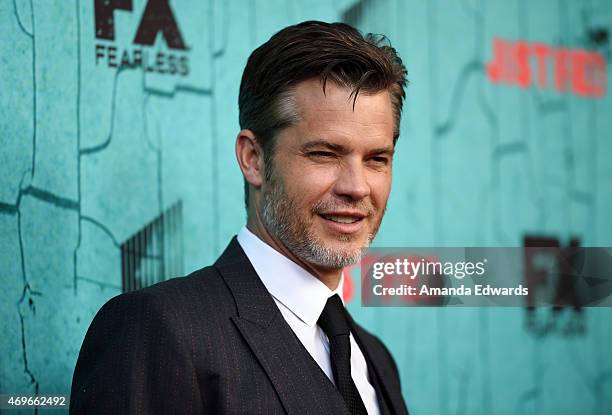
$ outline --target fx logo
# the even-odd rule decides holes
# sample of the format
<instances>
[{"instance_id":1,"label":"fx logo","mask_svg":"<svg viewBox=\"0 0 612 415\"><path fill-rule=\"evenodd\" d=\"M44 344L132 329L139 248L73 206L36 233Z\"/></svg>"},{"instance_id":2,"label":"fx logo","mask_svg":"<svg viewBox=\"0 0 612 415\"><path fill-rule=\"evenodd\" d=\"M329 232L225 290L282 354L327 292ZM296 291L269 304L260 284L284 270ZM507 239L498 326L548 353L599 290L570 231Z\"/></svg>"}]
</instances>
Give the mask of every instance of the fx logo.
<instances>
[{"instance_id":1,"label":"fx logo","mask_svg":"<svg viewBox=\"0 0 612 415\"><path fill-rule=\"evenodd\" d=\"M110 68L123 67L140 67L146 72L153 72L161 74L178 74L184 76L189 74L189 60L186 54L189 49L186 44L180 30L175 16L168 0L147 0L146 5L132 42L133 46L122 49L114 45L115 39L115 12L121 11L128 12L133 12L133 0L94 0L95 20L95 37L100 43L96 43L96 64L105 64ZM160 32L170 52L147 53L147 49L153 46Z\"/></svg>"}]
</instances>

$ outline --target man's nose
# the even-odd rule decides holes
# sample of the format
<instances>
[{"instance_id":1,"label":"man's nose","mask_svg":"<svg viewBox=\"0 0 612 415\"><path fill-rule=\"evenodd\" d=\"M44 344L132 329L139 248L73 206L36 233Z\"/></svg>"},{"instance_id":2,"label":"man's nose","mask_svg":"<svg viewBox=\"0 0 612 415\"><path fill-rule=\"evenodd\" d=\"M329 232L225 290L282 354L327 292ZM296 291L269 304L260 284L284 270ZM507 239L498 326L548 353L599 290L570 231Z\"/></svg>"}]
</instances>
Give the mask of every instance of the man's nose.
<instances>
[{"instance_id":1,"label":"man's nose","mask_svg":"<svg viewBox=\"0 0 612 415\"><path fill-rule=\"evenodd\" d=\"M338 196L352 199L353 200L361 200L370 195L370 186L367 179L366 170L362 163L356 160L352 160L342 164L339 175L334 186L334 193Z\"/></svg>"}]
</instances>

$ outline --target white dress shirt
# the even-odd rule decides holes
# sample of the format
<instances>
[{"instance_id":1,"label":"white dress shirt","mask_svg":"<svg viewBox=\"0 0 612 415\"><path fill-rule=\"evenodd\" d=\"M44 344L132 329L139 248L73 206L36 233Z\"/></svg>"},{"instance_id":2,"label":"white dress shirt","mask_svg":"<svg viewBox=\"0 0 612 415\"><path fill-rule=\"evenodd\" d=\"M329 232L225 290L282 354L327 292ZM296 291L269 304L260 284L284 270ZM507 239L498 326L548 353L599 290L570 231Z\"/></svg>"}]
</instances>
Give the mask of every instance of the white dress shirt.
<instances>
[{"instance_id":1,"label":"white dress shirt","mask_svg":"<svg viewBox=\"0 0 612 415\"><path fill-rule=\"evenodd\" d=\"M244 226L236 238L265 286L272 296L283 316L300 341L332 382L334 382L330 359L329 342L324 332L317 324L319 317L323 310L328 298L336 294L342 298L343 274L336 290L331 290L317 278L260 239ZM368 378L368 372L365 358L351 333L350 337L351 351L351 375L364 403L369 415L379 415L379 411L376 393Z\"/></svg>"}]
</instances>

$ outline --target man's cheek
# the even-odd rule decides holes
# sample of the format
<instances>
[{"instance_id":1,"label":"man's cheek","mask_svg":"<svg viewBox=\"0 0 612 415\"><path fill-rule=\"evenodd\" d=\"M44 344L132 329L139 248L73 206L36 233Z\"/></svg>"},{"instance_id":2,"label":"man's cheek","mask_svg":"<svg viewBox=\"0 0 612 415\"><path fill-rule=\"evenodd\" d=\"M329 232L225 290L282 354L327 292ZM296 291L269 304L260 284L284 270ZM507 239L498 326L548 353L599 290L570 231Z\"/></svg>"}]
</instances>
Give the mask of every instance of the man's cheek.
<instances>
[{"instance_id":1,"label":"man's cheek","mask_svg":"<svg viewBox=\"0 0 612 415\"><path fill-rule=\"evenodd\" d=\"M307 175L306 171L299 179L299 184L295 187L296 191L296 198L301 200L316 199L321 198L319 197L327 191L325 190L331 187L331 180L327 177L319 175Z\"/></svg>"},{"instance_id":2,"label":"man's cheek","mask_svg":"<svg viewBox=\"0 0 612 415\"><path fill-rule=\"evenodd\" d=\"M391 188L391 182L386 177L382 178L377 178L369 182L372 197L373 201L376 205L384 205L389 197Z\"/></svg>"}]
</instances>

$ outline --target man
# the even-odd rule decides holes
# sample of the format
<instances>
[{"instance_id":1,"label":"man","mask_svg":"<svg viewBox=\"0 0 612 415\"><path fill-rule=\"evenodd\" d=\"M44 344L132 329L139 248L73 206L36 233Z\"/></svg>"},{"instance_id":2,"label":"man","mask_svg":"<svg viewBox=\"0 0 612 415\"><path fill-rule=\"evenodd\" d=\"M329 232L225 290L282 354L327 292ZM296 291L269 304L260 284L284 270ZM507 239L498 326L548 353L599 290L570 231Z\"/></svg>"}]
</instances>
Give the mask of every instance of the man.
<instances>
[{"instance_id":1,"label":"man","mask_svg":"<svg viewBox=\"0 0 612 415\"><path fill-rule=\"evenodd\" d=\"M391 185L392 160L404 96L405 70L395 50L371 36L364 38L350 26L310 21L283 29L250 55L241 82L239 102L241 130L236 141L236 156L245 180L247 223L214 265L191 274L113 298L97 314L85 338L74 373L70 413L191 414L205 413L268 414L406 414L397 368L385 345L354 322L342 304L343 267L359 261L361 249L369 244L380 226Z\"/></svg>"}]
</instances>

